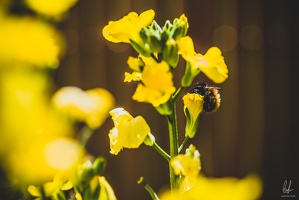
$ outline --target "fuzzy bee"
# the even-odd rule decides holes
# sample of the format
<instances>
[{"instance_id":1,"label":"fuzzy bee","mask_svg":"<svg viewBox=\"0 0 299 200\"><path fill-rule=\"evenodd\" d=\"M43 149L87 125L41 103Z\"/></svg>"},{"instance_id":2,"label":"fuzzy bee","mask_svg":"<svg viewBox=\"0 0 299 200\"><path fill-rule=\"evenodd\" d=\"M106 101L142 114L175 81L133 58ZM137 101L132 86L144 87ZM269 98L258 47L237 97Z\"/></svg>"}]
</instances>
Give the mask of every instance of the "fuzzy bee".
<instances>
[{"instance_id":1,"label":"fuzzy bee","mask_svg":"<svg viewBox=\"0 0 299 200\"><path fill-rule=\"evenodd\" d=\"M216 111L220 106L221 99L220 97L219 90L222 88L218 87L210 86L205 82L200 82L202 83L197 83L193 85L189 91L189 93L195 93L200 95L204 97L204 103L203 108L206 113L211 113Z\"/></svg>"}]
</instances>

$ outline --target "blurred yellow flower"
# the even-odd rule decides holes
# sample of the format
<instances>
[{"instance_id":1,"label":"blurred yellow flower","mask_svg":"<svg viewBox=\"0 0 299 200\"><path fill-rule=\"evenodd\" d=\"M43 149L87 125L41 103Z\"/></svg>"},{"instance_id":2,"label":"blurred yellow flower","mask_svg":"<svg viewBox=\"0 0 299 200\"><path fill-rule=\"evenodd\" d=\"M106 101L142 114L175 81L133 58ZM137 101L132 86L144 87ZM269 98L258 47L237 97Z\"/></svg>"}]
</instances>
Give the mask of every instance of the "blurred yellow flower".
<instances>
[{"instance_id":1,"label":"blurred yellow flower","mask_svg":"<svg viewBox=\"0 0 299 200\"><path fill-rule=\"evenodd\" d=\"M102 88L96 88L85 91L77 87L71 86L68 86L61 88L54 94L52 99L55 107L61 112L65 114L75 120L84 121L90 128L95 129L102 125L108 116L108 112L111 110L115 103L114 98L111 93L106 90Z\"/></svg>"},{"instance_id":2,"label":"blurred yellow flower","mask_svg":"<svg viewBox=\"0 0 299 200\"><path fill-rule=\"evenodd\" d=\"M170 166L174 169L174 173L177 175L182 175L180 183L179 181L180 191L182 192L190 190L195 184L196 183L196 179L201 169L200 155L198 151L199 150L196 150L195 146L191 144L186 150L186 154L179 154L173 157L170 161Z\"/></svg>"},{"instance_id":3,"label":"blurred yellow flower","mask_svg":"<svg viewBox=\"0 0 299 200\"><path fill-rule=\"evenodd\" d=\"M188 191L182 193L178 191L174 191L171 195L169 191L162 194L160 199L163 200L214 200L255 200L259 199L262 193L262 183L260 179L257 175L251 174L242 179L239 179L234 177L214 178L205 177L204 175L200 175L196 180L196 184L193 188Z\"/></svg>"},{"instance_id":4,"label":"blurred yellow flower","mask_svg":"<svg viewBox=\"0 0 299 200\"><path fill-rule=\"evenodd\" d=\"M180 174L184 176L191 176L196 177L198 174L201 168L200 162L199 158L193 158L189 156L181 154L178 155L172 158L170 162L172 167L173 167L175 174L179 175Z\"/></svg>"},{"instance_id":5,"label":"blurred yellow flower","mask_svg":"<svg viewBox=\"0 0 299 200\"><path fill-rule=\"evenodd\" d=\"M114 127L110 130L109 134L110 144L110 153L113 154L117 155L122 149L123 148L138 148L144 141L146 137L150 132L150 128L147 123L142 116L138 116L134 118L131 115L131 114L122 108L116 108L112 110L111 109L110 114L114 123Z\"/></svg>"},{"instance_id":6,"label":"blurred yellow flower","mask_svg":"<svg viewBox=\"0 0 299 200\"><path fill-rule=\"evenodd\" d=\"M192 40L193 39L188 36L184 37L183 37L177 41L179 48L179 54L181 54L184 59L191 64L190 77L193 81L193 79L201 70L209 79L216 83L221 83L225 81L228 77L228 70L221 52L217 47L212 47L203 55L195 52L194 49L194 45Z\"/></svg>"},{"instance_id":7,"label":"blurred yellow flower","mask_svg":"<svg viewBox=\"0 0 299 200\"><path fill-rule=\"evenodd\" d=\"M195 136L199 123L202 111L203 111L204 97L198 94L194 93L187 93L187 94L183 96L184 108L184 112L187 120L186 121L185 136L191 138L192 138Z\"/></svg>"},{"instance_id":8,"label":"blurred yellow flower","mask_svg":"<svg viewBox=\"0 0 299 200\"><path fill-rule=\"evenodd\" d=\"M45 15L51 16L55 16L60 15L66 12L70 8L78 1L76 0L34 0L25 0L25 1L30 8L34 10L38 13Z\"/></svg>"},{"instance_id":9,"label":"blurred yellow flower","mask_svg":"<svg viewBox=\"0 0 299 200\"><path fill-rule=\"evenodd\" d=\"M144 60L145 65L142 72L140 73L133 72L132 74L126 73L125 78L125 82L129 82L133 80L139 80L143 83L138 84L137 88L132 98L137 101L142 102L151 103L155 107L156 107L167 102L176 89L174 86L172 78L173 77L168 64L163 61L160 63L155 62L153 58L148 58Z\"/></svg>"},{"instance_id":10,"label":"blurred yellow flower","mask_svg":"<svg viewBox=\"0 0 299 200\"><path fill-rule=\"evenodd\" d=\"M113 189L109 183L104 176L96 176L92 178L90 182L90 188L87 188L91 191L89 193L86 189L84 192L85 192L90 195L86 196L90 199L96 198L96 200L117 200L117 199L113 190ZM75 196L76 200L83 200L82 194L83 195L85 195L78 192L77 191ZM98 196L96 196L97 193L95 192L99 189L100 190Z\"/></svg>"},{"instance_id":11,"label":"blurred yellow flower","mask_svg":"<svg viewBox=\"0 0 299 200\"><path fill-rule=\"evenodd\" d=\"M155 14L155 12L151 9L144 12L139 15L135 12L131 12L127 15L117 21L111 21L103 28L102 33L106 40L116 43L122 42L126 43L130 43L130 39L135 41L139 41L140 39L139 32L142 28L147 26L151 24L154 18Z\"/></svg>"},{"instance_id":12,"label":"blurred yellow flower","mask_svg":"<svg viewBox=\"0 0 299 200\"><path fill-rule=\"evenodd\" d=\"M26 17L21 18L17 17L0 17L0 64L3 66L7 66L11 67L16 64L22 63L22 66L39 67L47 67L56 68L59 62L59 58L63 45L61 35L54 29L48 25L38 20L32 18Z\"/></svg>"},{"instance_id":13,"label":"blurred yellow flower","mask_svg":"<svg viewBox=\"0 0 299 200\"><path fill-rule=\"evenodd\" d=\"M68 190L72 188L73 186L73 184L69 181L67 176L66 175L63 171L58 171L55 175L53 179L53 182L47 182L43 185L43 189L46 197L51 197L55 199L58 197L59 193L61 193L63 189L64 190ZM41 189L42 188L31 185L30 185L27 190L33 197L42 197ZM36 199L40 199L42 198L38 198Z\"/></svg>"},{"instance_id":14,"label":"blurred yellow flower","mask_svg":"<svg viewBox=\"0 0 299 200\"><path fill-rule=\"evenodd\" d=\"M96 177L98 178L101 189L99 199L97 200L115 200L117 199L114 193L113 189L104 176L100 176Z\"/></svg>"}]
</instances>

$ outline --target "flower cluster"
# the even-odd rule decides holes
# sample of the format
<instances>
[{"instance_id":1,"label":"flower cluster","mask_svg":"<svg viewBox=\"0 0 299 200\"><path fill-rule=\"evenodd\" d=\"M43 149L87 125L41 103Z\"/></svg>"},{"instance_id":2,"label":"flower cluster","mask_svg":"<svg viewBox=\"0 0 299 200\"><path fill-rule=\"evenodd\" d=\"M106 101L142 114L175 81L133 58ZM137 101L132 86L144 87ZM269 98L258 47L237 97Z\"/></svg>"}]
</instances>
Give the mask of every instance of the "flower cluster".
<instances>
[{"instance_id":1,"label":"flower cluster","mask_svg":"<svg viewBox=\"0 0 299 200\"><path fill-rule=\"evenodd\" d=\"M175 18L171 23L168 19L162 27L154 20L155 12L151 9L139 14L132 12L117 21L110 21L103 29L102 34L108 41L116 43L122 42L131 44L139 55L135 57L130 56L127 61L130 71L124 73L124 82L128 82L135 81L139 82L135 92L132 97L133 100L152 104L155 109L162 115L171 116L175 114L173 109L174 101L184 88L190 86L197 75L202 72L215 83L222 83L228 78L228 70L220 50L216 47L210 48L204 55L195 52L192 38L187 35L189 25L187 17L183 14L179 18ZM195 93L191 94L187 93L183 98L185 107L185 114L187 118L186 133L186 137L193 138L196 132L203 109L204 97ZM177 67L180 56L184 59L186 63L185 72L181 80L181 86L175 87L173 80L173 69ZM115 141L115 137L110 137L111 141ZM109 135L117 129L113 128ZM127 29L124 27L135 27L131 29ZM119 134L117 138L122 138Z\"/></svg>"},{"instance_id":2,"label":"flower cluster","mask_svg":"<svg viewBox=\"0 0 299 200\"><path fill-rule=\"evenodd\" d=\"M217 87L209 86L205 82L194 85L182 98L184 105L184 113L186 117L185 139L179 146L176 110L176 100L184 88L191 86L195 78L202 72L209 79L216 84L222 84L228 77L228 69L221 52L219 48L215 47L209 48L206 53L202 54L195 51L193 39L187 35L189 26L188 19L184 14L172 21L167 20L162 27L154 20L155 12L151 9L139 14L132 12L117 21L110 21L103 29L103 35L108 41L116 43L122 42L130 44L139 55L135 57L130 56L127 61L129 71L124 73L124 82L138 81L138 85L131 99L139 102L150 103L161 115L165 115L168 123L168 129L170 149L168 154L158 145L150 131L150 127L142 116L134 118L123 108L116 108L110 112L114 125L109 134L111 153L117 155L122 148L138 148L142 142L158 151L166 160L170 166L170 195L166 193L161 195L161 199L215 199L208 197L206 191L202 191L201 187L209 187L210 181L201 174L201 166L200 155L195 146L191 144L186 150L185 154L181 153L188 140L195 137L203 113L213 113L220 107L220 95ZM235 192L229 191L233 194L239 194L241 199L250 192L251 185L261 189L259 179L255 177L239 181L240 189ZM179 86L174 86L174 68L180 67L179 62L180 57L186 62L185 69ZM153 199L160 199L154 190L146 183L143 177L137 182L147 190ZM228 180L227 185L218 185L216 189L220 191L231 184ZM260 195L260 190L256 190L249 199L253 199ZM222 193L223 196L215 196L219 198L229 198L228 193ZM129 29L124 27L134 27ZM201 185L205 181L205 186Z\"/></svg>"},{"instance_id":3,"label":"flower cluster","mask_svg":"<svg viewBox=\"0 0 299 200\"><path fill-rule=\"evenodd\" d=\"M211 81L216 84L222 84L228 77L228 69L221 52L219 48L215 47L209 48L206 53L202 54L195 51L194 47L194 43L191 37L187 35L189 26L188 19L184 14L172 21L167 20L162 27L154 20L155 12L151 9L139 14L132 12L117 21L111 21L104 27L102 32L105 39L111 42L117 43L121 42L125 43L129 43L138 54L137 57L130 56L127 61L129 71L124 73L124 82L138 81L138 84L132 99L139 102L150 103L161 115L165 115L168 123L169 142L170 146L169 153L165 151L156 143L154 135L151 134L150 127L142 116L138 116L134 118L123 108L117 108L110 111L114 125L109 134L111 153L117 155L122 148L137 148L143 143L154 148L159 154L165 158L170 166L170 185L171 193L176 195L162 195L164 199L195 199L199 196L197 191L201 184L202 180L200 155L195 146L191 144L186 150L185 155L181 153L188 140L195 137L203 113L213 113L220 107L220 95L217 87L209 86L205 82L196 84L182 98L184 105L184 111L186 118L185 139L179 146L178 135L176 109L176 100L183 90L183 89L192 85L195 78L202 72ZM181 77L181 81L179 86L175 86L173 79L174 68L180 67L179 62L180 57L186 62L184 74ZM143 176L138 182L147 190L153 199L160 199L149 185L145 183ZM253 184L259 185L258 179L253 179ZM250 188L250 181L243 186ZM203 192L201 197L207 198ZM133 27L129 29L125 27ZM258 195L261 193L254 193Z\"/></svg>"}]
</instances>

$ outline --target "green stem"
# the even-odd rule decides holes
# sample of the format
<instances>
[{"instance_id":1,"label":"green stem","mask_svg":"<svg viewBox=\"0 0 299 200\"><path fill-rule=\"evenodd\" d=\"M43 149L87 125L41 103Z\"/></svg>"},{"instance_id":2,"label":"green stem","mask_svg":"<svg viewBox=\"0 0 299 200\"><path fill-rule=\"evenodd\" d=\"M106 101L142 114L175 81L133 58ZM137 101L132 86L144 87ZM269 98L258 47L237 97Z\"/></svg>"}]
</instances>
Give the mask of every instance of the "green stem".
<instances>
[{"instance_id":1,"label":"green stem","mask_svg":"<svg viewBox=\"0 0 299 200\"><path fill-rule=\"evenodd\" d=\"M180 95L184 88L185 87L182 87L178 88L178 89L172 97L173 101L174 100Z\"/></svg>"},{"instance_id":2,"label":"green stem","mask_svg":"<svg viewBox=\"0 0 299 200\"><path fill-rule=\"evenodd\" d=\"M171 114L167 116L168 122L169 135L170 149L170 158L174 157L174 156L178 155L178 135L177 124L176 107L174 103L175 102L171 102L172 109L172 113ZM176 181L177 177L174 173L174 172L173 168L169 165L170 177L170 184L171 190L175 189L176 185Z\"/></svg>"},{"instance_id":3,"label":"green stem","mask_svg":"<svg viewBox=\"0 0 299 200\"><path fill-rule=\"evenodd\" d=\"M180 153L186 144L188 142L189 138L187 135L184 140L180 146L178 152L179 150L179 154Z\"/></svg>"},{"instance_id":4,"label":"green stem","mask_svg":"<svg viewBox=\"0 0 299 200\"><path fill-rule=\"evenodd\" d=\"M143 177L142 177L138 180L138 184L141 184L145 189L146 190L147 190L150 195L151 196L153 200L159 200L158 196L157 195L154 191L148 184L144 182Z\"/></svg>"},{"instance_id":5,"label":"green stem","mask_svg":"<svg viewBox=\"0 0 299 200\"><path fill-rule=\"evenodd\" d=\"M81 130L79 134L78 138L82 145L85 146L87 144L88 140L92 135L94 132L94 130L87 126L84 126Z\"/></svg>"},{"instance_id":6,"label":"green stem","mask_svg":"<svg viewBox=\"0 0 299 200\"><path fill-rule=\"evenodd\" d=\"M153 145L153 148L159 153L168 161L170 160L170 155L168 154L155 142Z\"/></svg>"}]
</instances>

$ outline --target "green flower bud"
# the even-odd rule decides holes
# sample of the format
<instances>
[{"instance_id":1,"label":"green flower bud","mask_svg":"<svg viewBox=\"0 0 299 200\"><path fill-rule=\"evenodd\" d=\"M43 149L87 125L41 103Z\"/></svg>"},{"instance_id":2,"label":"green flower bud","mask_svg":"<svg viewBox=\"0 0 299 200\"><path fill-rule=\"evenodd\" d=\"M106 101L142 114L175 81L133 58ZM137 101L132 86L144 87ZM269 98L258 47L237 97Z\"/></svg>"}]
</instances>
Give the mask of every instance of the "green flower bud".
<instances>
[{"instance_id":1,"label":"green flower bud","mask_svg":"<svg viewBox=\"0 0 299 200\"><path fill-rule=\"evenodd\" d=\"M168 19L165 23L165 24L162 29L161 38L162 41L168 41L169 38L172 38L172 26L173 26L169 20Z\"/></svg>"},{"instance_id":2,"label":"green flower bud","mask_svg":"<svg viewBox=\"0 0 299 200\"><path fill-rule=\"evenodd\" d=\"M181 38L182 37L186 36L188 30L188 26L189 28L187 17L186 19L185 15L182 15L179 19L177 18L174 20L173 25L173 31L172 35L173 39L177 40Z\"/></svg>"},{"instance_id":3,"label":"green flower bud","mask_svg":"<svg viewBox=\"0 0 299 200\"><path fill-rule=\"evenodd\" d=\"M161 28L156 21L153 21L151 25L150 24L150 29L159 33L159 34L162 33L162 29Z\"/></svg>"},{"instance_id":4,"label":"green flower bud","mask_svg":"<svg viewBox=\"0 0 299 200\"><path fill-rule=\"evenodd\" d=\"M149 146L153 146L155 142L155 137L150 133L149 132L144 141L145 144Z\"/></svg>"},{"instance_id":5,"label":"green flower bud","mask_svg":"<svg viewBox=\"0 0 299 200\"><path fill-rule=\"evenodd\" d=\"M91 162L90 161L86 161L84 164L78 167L78 179L80 183L84 185L85 183L89 181L93 178L94 174Z\"/></svg>"},{"instance_id":6,"label":"green flower bud","mask_svg":"<svg viewBox=\"0 0 299 200\"><path fill-rule=\"evenodd\" d=\"M147 41L147 39L150 34L149 31L150 33L149 29L145 28L142 28L140 32L139 33L140 36L143 42L146 43Z\"/></svg>"},{"instance_id":7,"label":"green flower bud","mask_svg":"<svg viewBox=\"0 0 299 200\"><path fill-rule=\"evenodd\" d=\"M151 54L152 53L150 48L148 44L143 42L144 41L140 41L138 42L130 39L130 43L132 46L137 52L138 53L144 56L149 57Z\"/></svg>"},{"instance_id":8,"label":"green flower bud","mask_svg":"<svg viewBox=\"0 0 299 200\"><path fill-rule=\"evenodd\" d=\"M102 157L98 157L94 162L92 166L94 176L95 175L102 175L106 166L106 159Z\"/></svg>"},{"instance_id":9,"label":"green flower bud","mask_svg":"<svg viewBox=\"0 0 299 200\"><path fill-rule=\"evenodd\" d=\"M170 66L175 67L176 67L179 60L178 49L178 45L177 45L175 40L173 39L169 39L166 43L166 45L162 52L162 56L163 60L167 62Z\"/></svg>"},{"instance_id":10,"label":"green flower bud","mask_svg":"<svg viewBox=\"0 0 299 200\"><path fill-rule=\"evenodd\" d=\"M150 27L145 28L141 29L140 33L140 37L141 37L144 43L144 44L148 44L151 51L151 53L156 52L160 52L162 47L161 41L161 37L160 35L162 32L162 30L156 22L154 21Z\"/></svg>"},{"instance_id":11,"label":"green flower bud","mask_svg":"<svg viewBox=\"0 0 299 200\"><path fill-rule=\"evenodd\" d=\"M162 47L162 45L160 39L160 35L158 35L158 37L155 35L150 35L148 38L148 43L150 48L152 52L160 52Z\"/></svg>"}]
</instances>

